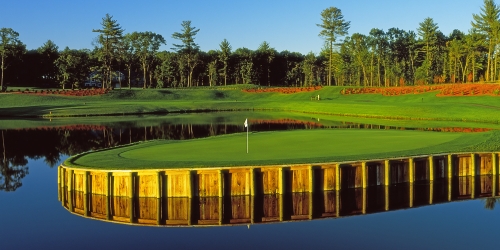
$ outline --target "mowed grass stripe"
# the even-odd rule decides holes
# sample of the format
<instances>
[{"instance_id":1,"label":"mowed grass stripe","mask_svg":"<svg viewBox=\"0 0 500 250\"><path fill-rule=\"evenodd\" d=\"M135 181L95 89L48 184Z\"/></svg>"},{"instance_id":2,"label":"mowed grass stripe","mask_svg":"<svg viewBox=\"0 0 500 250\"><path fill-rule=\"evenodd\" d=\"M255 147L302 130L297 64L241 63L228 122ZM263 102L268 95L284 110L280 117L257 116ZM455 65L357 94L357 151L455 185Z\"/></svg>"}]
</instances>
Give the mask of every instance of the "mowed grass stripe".
<instances>
[{"instance_id":1,"label":"mowed grass stripe","mask_svg":"<svg viewBox=\"0 0 500 250\"><path fill-rule=\"evenodd\" d=\"M81 155L67 160L64 164L79 167L85 167L109 169L177 168L206 167L256 165L313 163L348 160L355 160L448 152L464 150L489 139L493 132L468 134L413 131L373 130L304 130L302 131L289 131L253 133L249 135L249 154L246 153L246 133L237 134L183 141L154 141Z\"/></svg>"}]
</instances>

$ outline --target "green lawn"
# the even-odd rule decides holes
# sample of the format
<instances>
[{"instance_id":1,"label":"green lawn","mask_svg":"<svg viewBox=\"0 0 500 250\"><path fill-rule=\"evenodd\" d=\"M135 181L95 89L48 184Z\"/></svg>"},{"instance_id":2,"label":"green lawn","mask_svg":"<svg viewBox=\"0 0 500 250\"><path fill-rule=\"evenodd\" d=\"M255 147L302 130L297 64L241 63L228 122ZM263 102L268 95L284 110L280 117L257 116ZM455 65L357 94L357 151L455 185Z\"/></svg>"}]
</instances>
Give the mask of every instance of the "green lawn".
<instances>
[{"instance_id":1,"label":"green lawn","mask_svg":"<svg viewBox=\"0 0 500 250\"><path fill-rule=\"evenodd\" d=\"M259 94L242 92L240 88L251 87L247 85L238 85L230 88L165 89L130 90L124 89L114 91L107 95L86 97L42 96L10 94L0 94L0 116L11 116L15 117L32 116L56 116L116 115L125 114L180 112L199 110L273 110L357 117L447 121L471 121L485 123L500 123L500 97L487 96L477 97L436 97L436 92L398 96L384 96L376 94L364 95L351 95L345 96L340 94L341 87L326 87L316 91L292 94L264 93ZM322 101L311 101L309 97L319 95Z\"/></svg>"},{"instance_id":2,"label":"green lawn","mask_svg":"<svg viewBox=\"0 0 500 250\"><path fill-rule=\"evenodd\" d=\"M500 150L500 131L494 131L483 133L450 133L411 131L383 130L321 130L312 130L252 133L249 136L249 154L246 153L246 133L237 134L184 141L154 141L84 154L70 158L64 164L68 166L103 169L177 168L282 164L315 163L395 157L455 152L488 151L495 151Z\"/></svg>"}]
</instances>

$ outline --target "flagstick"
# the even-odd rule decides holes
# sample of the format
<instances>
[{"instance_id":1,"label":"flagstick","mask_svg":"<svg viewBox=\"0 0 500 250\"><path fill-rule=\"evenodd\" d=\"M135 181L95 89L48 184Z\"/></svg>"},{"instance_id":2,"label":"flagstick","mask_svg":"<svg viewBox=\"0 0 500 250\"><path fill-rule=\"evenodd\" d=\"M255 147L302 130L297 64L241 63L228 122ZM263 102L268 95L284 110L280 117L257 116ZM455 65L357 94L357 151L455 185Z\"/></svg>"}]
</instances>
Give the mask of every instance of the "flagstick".
<instances>
[{"instance_id":1,"label":"flagstick","mask_svg":"<svg viewBox=\"0 0 500 250\"><path fill-rule=\"evenodd\" d=\"M249 126L247 123L247 155L248 153L248 136Z\"/></svg>"}]
</instances>

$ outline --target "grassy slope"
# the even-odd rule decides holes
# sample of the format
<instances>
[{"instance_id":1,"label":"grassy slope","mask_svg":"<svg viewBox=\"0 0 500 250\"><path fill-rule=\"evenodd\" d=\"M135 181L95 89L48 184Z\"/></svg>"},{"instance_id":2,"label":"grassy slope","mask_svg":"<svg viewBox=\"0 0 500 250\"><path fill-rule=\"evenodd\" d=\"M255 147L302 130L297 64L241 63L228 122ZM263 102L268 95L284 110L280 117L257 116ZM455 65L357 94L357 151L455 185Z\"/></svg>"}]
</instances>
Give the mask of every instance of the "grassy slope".
<instances>
[{"instance_id":1,"label":"grassy slope","mask_svg":"<svg viewBox=\"0 0 500 250\"><path fill-rule=\"evenodd\" d=\"M281 164L328 162L405 156L454 152L481 151L494 151L500 149L499 139L500 135L498 131L472 134L411 131L349 130L306 130L298 131L256 133L250 135L250 154L245 154L246 133L186 141L155 141L85 154L68 159L64 164L70 166L109 169L130 169L153 168L229 166Z\"/></svg>"},{"instance_id":2,"label":"grassy slope","mask_svg":"<svg viewBox=\"0 0 500 250\"><path fill-rule=\"evenodd\" d=\"M340 95L341 87L326 87L317 91L293 94L265 93L257 94L245 93L240 90L238 85L235 89L209 89L203 88L195 89L143 90L116 90L106 96L80 97L40 96L5 94L0 94L0 116L38 116L51 114L59 116L159 112L202 109L221 110L268 109L314 113L319 113L365 117L438 120L453 121L473 121L495 123L500 123L500 116L496 115L500 110L500 98L488 96L476 97L436 97L435 93L414 94L388 97L376 94L366 95ZM309 97L319 95L322 101L311 101Z\"/></svg>"}]
</instances>

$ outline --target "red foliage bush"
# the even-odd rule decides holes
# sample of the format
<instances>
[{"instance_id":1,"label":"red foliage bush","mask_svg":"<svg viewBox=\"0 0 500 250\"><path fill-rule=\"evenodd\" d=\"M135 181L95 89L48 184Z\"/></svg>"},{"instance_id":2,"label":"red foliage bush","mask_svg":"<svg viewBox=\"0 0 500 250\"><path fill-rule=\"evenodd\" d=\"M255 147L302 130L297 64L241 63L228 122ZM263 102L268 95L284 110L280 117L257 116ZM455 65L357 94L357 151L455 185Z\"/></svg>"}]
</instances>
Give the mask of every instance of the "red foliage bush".
<instances>
[{"instance_id":1,"label":"red foliage bush","mask_svg":"<svg viewBox=\"0 0 500 250\"><path fill-rule=\"evenodd\" d=\"M439 91L438 96L476 96L483 95L500 96L500 85L496 84L471 84L451 84L429 85L424 85L400 87L379 87L357 88L346 88L341 91L341 94L347 95L352 94L381 94L387 96L391 96L409 94L417 94L432 91Z\"/></svg>"},{"instance_id":2,"label":"red foliage bush","mask_svg":"<svg viewBox=\"0 0 500 250\"><path fill-rule=\"evenodd\" d=\"M258 88L244 89L241 91L248 93L273 93L290 94L304 92L309 92L321 89L323 87L319 86L316 86L312 87L283 87L263 88Z\"/></svg>"}]
</instances>

